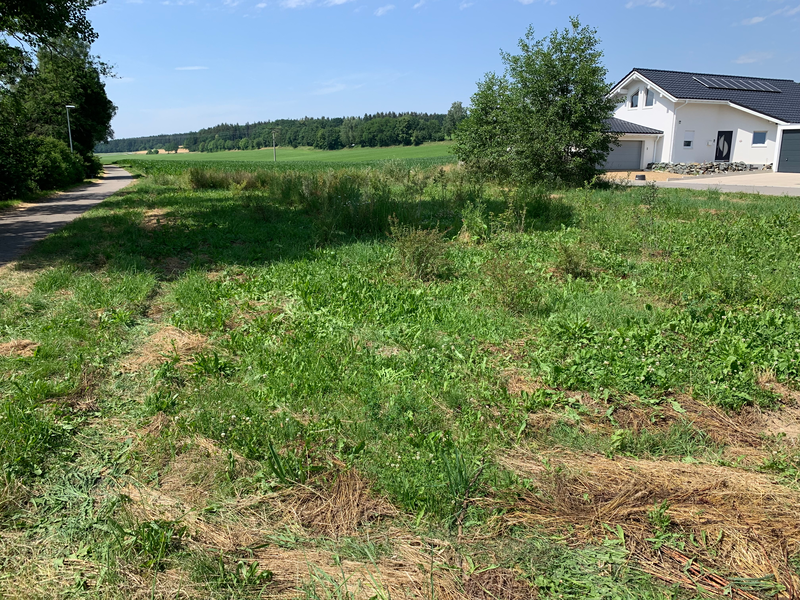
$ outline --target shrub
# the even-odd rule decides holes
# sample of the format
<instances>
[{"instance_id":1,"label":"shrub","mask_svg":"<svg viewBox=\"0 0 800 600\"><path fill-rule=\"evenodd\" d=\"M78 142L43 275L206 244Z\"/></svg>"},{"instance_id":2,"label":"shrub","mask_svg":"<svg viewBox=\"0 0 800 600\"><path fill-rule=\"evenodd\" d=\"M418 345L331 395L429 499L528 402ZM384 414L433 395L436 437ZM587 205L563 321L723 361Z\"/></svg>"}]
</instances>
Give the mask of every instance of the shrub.
<instances>
[{"instance_id":1,"label":"shrub","mask_svg":"<svg viewBox=\"0 0 800 600\"><path fill-rule=\"evenodd\" d=\"M84 163L79 155L70 151L68 146L63 141L48 137L34 137L34 164L32 176L32 180L39 189L44 190L53 189L80 182L84 179Z\"/></svg>"},{"instance_id":2,"label":"shrub","mask_svg":"<svg viewBox=\"0 0 800 600\"><path fill-rule=\"evenodd\" d=\"M487 237L489 228L487 222L486 209L484 203L479 200L474 202L467 202L462 212L462 228L459 237L468 241L482 241Z\"/></svg>"},{"instance_id":3,"label":"shrub","mask_svg":"<svg viewBox=\"0 0 800 600\"><path fill-rule=\"evenodd\" d=\"M427 281L443 276L449 267L449 262L446 256L446 250L447 246L440 233L437 229L428 230L400 224L396 217L390 217L390 234L402 265L402 269L408 276Z\"/></svg>"},{"instance_id":4,"label":"shrub","mask_svg":"<svg viewBox=\"0 0 800 600\"><path fill-rule=\"evenodd\" d=\"M187 172L187 177L188 183L191 188L196 190L205 189L227 189L231 187L232 179L231 174L210 169L198 168L190 168Z\"/></svg>"},{"instance_id":5,"label":"shrub","mask_svg":"<svg viewBox=\"0 0 800 600\"><path fill-rule=\"evenodd\" d=\"M584 248L579 244L567 244L562 241L558 243L558 254L557 269L565 275L569 275L575 279L588 278L592 275L591 270Z\"/></svg>"},{"instance_id":6,"label":"shrub","mask_svg":"<svg viewBox=\"0 0 800 600\"><path fill-rule=\"evenodd\" d=\"M84 157L84 177L89 178L95 178L103 172L103 165L99 158L93 154Z\"/></svg>"},{"instance_id":7,"label":"shrub","mask_svg":"<svg viewBox=\"0 0 800 600\"><path fill-rule=\"evenodd\" d=\"M488 285L491 292L502 306L514 313L523 314L539 310L543 304L543 293L540 283L540 277L538 271L533 270L523 262L504 259L498 255L484 264L482 269L488 280Z\"/></svg>"}]
</instances>

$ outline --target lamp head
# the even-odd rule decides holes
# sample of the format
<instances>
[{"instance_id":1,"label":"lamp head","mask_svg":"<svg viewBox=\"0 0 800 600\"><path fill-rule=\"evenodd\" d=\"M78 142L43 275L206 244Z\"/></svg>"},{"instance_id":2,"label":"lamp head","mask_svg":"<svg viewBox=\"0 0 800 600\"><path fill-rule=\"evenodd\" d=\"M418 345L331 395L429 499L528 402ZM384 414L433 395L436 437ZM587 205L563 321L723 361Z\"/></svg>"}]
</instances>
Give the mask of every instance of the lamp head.
<instances>
[{"instance_id":1,"label":"lamp head","mask_svg":"<svg viewBox=\"0 0 800 600\"><path fill-rule=\"evenodd\" d=\"M66 108L76 108L76 106L74 105L69 104L71 105L66 105Z\"/></svg>"}]
</instances>

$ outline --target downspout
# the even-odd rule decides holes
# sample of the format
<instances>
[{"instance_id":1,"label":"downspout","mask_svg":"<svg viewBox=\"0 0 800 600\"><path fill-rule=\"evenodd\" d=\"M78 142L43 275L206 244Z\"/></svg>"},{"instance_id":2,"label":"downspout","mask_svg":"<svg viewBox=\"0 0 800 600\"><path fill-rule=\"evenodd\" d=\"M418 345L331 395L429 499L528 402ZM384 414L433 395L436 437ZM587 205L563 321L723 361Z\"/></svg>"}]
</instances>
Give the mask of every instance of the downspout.
<instances>
[{"instance_id":1,"label":"downspout","mask_svg":"<svg viewBox=\"0 0 800 600\"><path fill-rule=\"evenodd\" d=\"M654 144L653 151L652 159L651 163L656 163L656 159L655 161L656 156L657 146L659 142L659 141L664 135L659 133L656 137Z\"/></svg>"},{"instance_id":2,"label":"downspout","mask_svg":"<svg viewBox=\"0 0 800 600\"><path fill-rule=\"evenodd\" d=\"M670 151L669 160L670 163L674 162L674 146L676 135L676 117L678 110L686 106L690 102L686 99L681 106L676 106L673 112L672 131L672 135Z\"/></svg>"}]
</instances>

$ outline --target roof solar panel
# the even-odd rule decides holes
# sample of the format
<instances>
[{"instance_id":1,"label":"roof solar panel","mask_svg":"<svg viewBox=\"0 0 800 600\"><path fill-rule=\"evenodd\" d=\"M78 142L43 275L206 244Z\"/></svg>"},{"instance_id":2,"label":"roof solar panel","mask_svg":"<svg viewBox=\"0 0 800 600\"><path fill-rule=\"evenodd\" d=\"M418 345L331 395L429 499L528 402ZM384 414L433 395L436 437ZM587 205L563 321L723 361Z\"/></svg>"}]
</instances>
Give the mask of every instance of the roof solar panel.
<instances>
[{"instance_id":1,"label":"roof solar panel","mask_svg":"<svg viewBox=\"0 0 800 600\"><path fill-rule=\"evenodd\" d=\"M709 89L721 89L781 93L781 90L766 81L760 80L738 79L733 79L718 77L696 76L692 78Z\"/></svg>"}]
</instances>

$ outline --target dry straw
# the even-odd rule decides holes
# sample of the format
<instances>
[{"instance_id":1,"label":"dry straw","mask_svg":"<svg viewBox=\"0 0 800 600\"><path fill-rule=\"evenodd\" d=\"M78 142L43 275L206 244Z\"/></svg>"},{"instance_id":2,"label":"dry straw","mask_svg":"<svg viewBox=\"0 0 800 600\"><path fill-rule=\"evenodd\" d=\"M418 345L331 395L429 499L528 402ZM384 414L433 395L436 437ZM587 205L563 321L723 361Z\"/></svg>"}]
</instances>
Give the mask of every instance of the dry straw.
<instances>
[{"instance_id":1,"label":"dry straw","mask_svg":"<svg viewBox=\"0 0 800 600\"><path fill-rule=\"evenodd\" d=\"M625 458L610 459L603 456L551 451L535 455L520 449L499 459L502 465L536 482L537 492L529 492L511 502L491 501L505 510L498 523L541 526L569 534L576 544L607 536L609 527L621 527L625 534L627 547L648 571L664 579L692 587L685 579L684 564L669 557L666 550L654 550L651 541L656 533L650 517L655 507L666 502L672 530L683 534L688 541L685 553L708 569L747 579L773 577L786 588L786 598L795 597L800 583L788 560L800 547L800 493L776 483L768 476L727 467Z\"/></svg>"}]
</instances>

